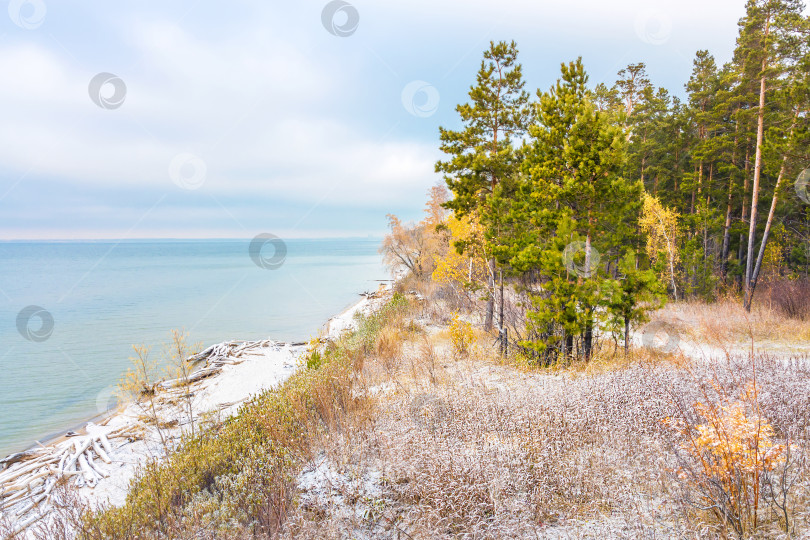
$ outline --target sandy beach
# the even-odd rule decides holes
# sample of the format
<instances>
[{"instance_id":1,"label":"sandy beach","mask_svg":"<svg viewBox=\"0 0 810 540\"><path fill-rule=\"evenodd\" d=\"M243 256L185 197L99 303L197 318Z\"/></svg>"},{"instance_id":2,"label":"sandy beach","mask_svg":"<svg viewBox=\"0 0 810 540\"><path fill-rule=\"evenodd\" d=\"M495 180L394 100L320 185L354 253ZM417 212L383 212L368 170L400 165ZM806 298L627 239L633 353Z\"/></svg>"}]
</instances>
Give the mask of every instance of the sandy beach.
<instances>
[{"instance_id":1,"label":"sandy beach","mask_svg":"<svg viewBox=\"0 0 810 540\"><path fill-rule=\"evenodd\" d=\"M109 413L59 437L40 447L6 457L0 466L0 517L22 534L29 526L48 517L55 486L64 483L91 507L107 504L120 505L124 503L130 483L141 466L151 460L162 459L190 432L209 422L222 420L236 413L242 404L264 391L277 386L293 373L301 356L308 348L308 343L286 343L269 339L252 342L230 341L213 345L191 358L197 360L193 371L181 385L174 381L160 382L152 399L122 405ZM379 293L363 293L361 299L325 323L319 334L320 340L332 340L355 326L356 315L372 312L385 300L382 287Z\"/></svg>"}]
</instances>

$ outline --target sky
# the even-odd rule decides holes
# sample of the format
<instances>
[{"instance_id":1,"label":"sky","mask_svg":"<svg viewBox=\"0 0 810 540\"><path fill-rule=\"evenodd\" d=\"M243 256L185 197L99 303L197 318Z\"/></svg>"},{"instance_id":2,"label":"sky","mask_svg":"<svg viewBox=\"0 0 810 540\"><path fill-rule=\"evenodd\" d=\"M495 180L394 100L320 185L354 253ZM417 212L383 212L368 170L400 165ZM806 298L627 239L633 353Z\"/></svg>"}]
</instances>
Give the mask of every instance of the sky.
<instances>
[{"instance_id":1,"label":"sky","mask_svg":"<svg viewBox=\"0 0 810 540\"><path fill-rule=\"evenodd\" d=\"M730 60L745 0L533 0L351 0L280 2L233 0L228 2L128 0L112 2L81 0L11 0L0 14L0 222L0 239L247 238L266 232L285 238L302 237L382 236L390 212L408 220L421 218L428 188L441 180L433 166L442 155L438 148L438 127L460 128L455 105L464 102L490 40L516 40L528 91L546 90L558 79L560 64L582 56L592 84L616 82L616 72L630 63L645 62L652 82L682 97L696 50L708 48L720 64Z\"/></svg>"}]
</instances>

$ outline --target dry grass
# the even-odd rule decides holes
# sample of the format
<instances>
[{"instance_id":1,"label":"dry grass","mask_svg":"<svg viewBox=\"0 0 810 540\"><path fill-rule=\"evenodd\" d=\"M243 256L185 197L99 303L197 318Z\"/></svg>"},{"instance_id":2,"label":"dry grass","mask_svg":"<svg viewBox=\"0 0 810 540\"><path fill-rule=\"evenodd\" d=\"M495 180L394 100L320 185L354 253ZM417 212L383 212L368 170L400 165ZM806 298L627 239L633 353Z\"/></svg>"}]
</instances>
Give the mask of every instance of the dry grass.
<instances>
[{"instance_id":1,"label":"dry grass","mask_svg":"<svg viewBox=\"0 0 810 540\"><path fill-rule=\"evenodd\" d=\"M737 298L725 298L711 304L696 302L679 302L668 305L656 314L656 318L664 320L674 325L678 330L699 342L722 348L749 348L752 337L756 344L790 347L800 342L810 340L810 320L800 320L788 317L783 311L762 297L757 297L750 313L746 312Z\"/></svg>"},{"instance_id":2,"label":"dry grass","mask_svg":"<svg viewBox=\"0 0 810 540\"><path fill-rule=\"evenodd\" d=\"M487 538L526 537L561 538L714 537L734 531L694 504L703 501L695 488L676 474L684 465L678 435L665 428L665 419L684 415L695 422L695 404L711 395L717 398L717 387L732 393L748 385L752 371L747 357L722 358L710 363L695 363L682 356L668 356L640 349L627 358L604 349L590 364L580 363L538 371L501 360L481 333L468 358L453 354L450 334L444 325L421 319L425 333L406 337L395 369L377 360L367 360L357 377L357 391L373 398L373 420L359 432L346 432L327 442L313 467L331 471L329 490L322 484L304 486L283 535L292 538ZM759 360L762 414L774 425L777 434L797 436L807 422L810 407L810 373L804 364L762 356ZM795 533L809 530L804 505L810 495L805 459L793 456L790 527ZM765 504L758 534L778 535L783 526L773 505Z\"/></svg>"},{"instance_id":3,"label":"dry grass","mask_svg":"<svg viewBox=\"0 0 810 540\"><path fill-rule=\"evenodd\" d=\"M764 284L762 294L765 298L769 306L779 311L784 315L793 319L804 321L810 320L810 279L806 278L800 278L798 279L780 279Z\"/></svg>"},{"instance_id":4,"label":"dry grass","mask_svg":"<svg viewBox=\"0 0 810 540\"><path fill-rule=\"evenodd\" d=\"M174 531L206 538L205 531L215 531L218 538L246 538L258 533L285 538L706 538L735 536L733 528L707 507L707 494L682 471L694 464L693 455L683 452L685 434L702 421L695 404L739 395L757 375L759 413L773 427L774 439L792 445L793 453L763 484L771 483L771 493L765 492L755 535L788 538L810 534L810 473L807 465L810 418L810 361L759 354L753 366L749 356L729 353L707 361L634 349L628 357L610 347L601 348L592 361L539 370L496 355L491 336L478 332L466 355L455 354L448 317L433 315L451 313L439 301L410 298L409 307L393 314L342 349L349 373L319 377L308 400L303 394L292 417L308 421L294 467L268 467L262 453L244 453L234 474L215 480L223 500L203 494L184 508L184 523L197 526ZM694 336L714 336L719 346L730 352L746 318L730 306L674 305L664 314ZM751 326L763 335L774 336L763 318L771 316L760 307ZM227 528L205 522L223 513L230 516ZM723 314L729 317L723 334L713 320ZM676 418L687 431L668 428ZM789 322L776 318L777 328Z\"/></svg>"},{"instance_id":5,"label":"dry grass","mask_svg":"<svg viewBox=\"0 0 810 540\"><path fill-rule=\"evenodd\" d=\"M661 459L639 459L639 448L649 448L649 456L665 456L664 449L654 435L658 430L657 419L670 412L664 400L649 402L655 395L637 383L643 368L614 377L597 378L525 373L476 359L458 360L440 354L438 374L411 357L422 377L412 377L413 369L403 373L377 397L378 410L372 430L334 441L327 454L336 470L359 477L377 471L381 480L378 512L382 517L373 522L345 517L365 514L361 512L348 512L326 505L313 514L311 506L291 518L290 536L323 537L325 530L334 538L354 536L396 537L399 533L418 538L463 537L490 538L576 534L597 526L598 530L624 531L629 538L656 524L652 518L639 521L639 512L661 496ZM366 372L367 383L385 384L372 373ZM628 512L620 518L610 515L620 509ZM632 405L633 411L617 412ZM363 439L364 445L348 443ZM421 356L418 348L410 354Z\"/></svg>"}]
</instances>

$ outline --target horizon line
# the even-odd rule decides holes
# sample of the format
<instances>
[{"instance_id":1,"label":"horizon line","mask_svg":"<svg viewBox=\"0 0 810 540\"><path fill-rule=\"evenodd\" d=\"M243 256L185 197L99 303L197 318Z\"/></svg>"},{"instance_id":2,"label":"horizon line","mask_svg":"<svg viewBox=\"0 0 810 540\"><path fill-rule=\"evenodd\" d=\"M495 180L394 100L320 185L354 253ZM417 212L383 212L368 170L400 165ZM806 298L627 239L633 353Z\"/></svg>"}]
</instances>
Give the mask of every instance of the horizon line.
<instances>
[{"instance_id":1,"label":"horizon line","mask_svg":"<svg viewBox=\"0 0 810 540\"><path fill-rule=\"evenodd\" d=\"M107 238L0 238L0 243L46 242L120 242L167 241L203 241L220 240L249 241L253 239L252 237L152 237L122 238L109 237ZM283 240L329 240L352 239L382 239L383 235L370 235L334 236L311 236L279 237Z\"/></svg>"}]
</instances>

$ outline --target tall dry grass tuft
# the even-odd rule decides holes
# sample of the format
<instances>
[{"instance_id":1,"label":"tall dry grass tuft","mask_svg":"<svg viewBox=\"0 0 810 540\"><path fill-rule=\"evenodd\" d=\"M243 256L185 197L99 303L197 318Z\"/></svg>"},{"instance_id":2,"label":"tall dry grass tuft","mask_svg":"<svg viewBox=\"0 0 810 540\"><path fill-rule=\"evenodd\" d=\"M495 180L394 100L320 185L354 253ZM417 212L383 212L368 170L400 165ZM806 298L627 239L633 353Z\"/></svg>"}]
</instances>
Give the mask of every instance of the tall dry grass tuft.
<instances>
[{"instance_id":1,"label":"tall dry grass tuft","mask_svg":"<svg viewBox=\"0 0 810 540\"><path fill-rule=\"evenodd\" d=\"M374 354L376 359L389 375L393 377L399 368L401 352L402 352L402 337L396 329L390 328L386 328L381 331L377 337L374 349Z\"/></svg>"},{"instance_id":2,"label":"tall dry grass tuft","mask_svg":"<svg viewBox=\"0 0 810 540\"><path fill-rule=\"evenodd\" d=\"M774 309L782 314L782 315L791 319L802 321L810 321L810 279L805 278L793 280L783 279L770 282L763 287L762 294Z\"/></svg>"},{"instance_id":3,"label":"tall dry grass tuft","mask_svg":"<svg viewBox=\"0 0 810 540\"><path fill-rule=\"evenodd\" d=\"M656 318L668 322L684 335L691 337L694 341L729 350L743 348L748 349L752 339L759 345L772 344L794 345L810 340L810 318L800 320L792 318L766 299L764 293L754 302L751 313L746 312L738 299L729 297L721 299L711 304L696 302L678 302L669 304L656 314Z\"/></svg>"}]
</instances>

